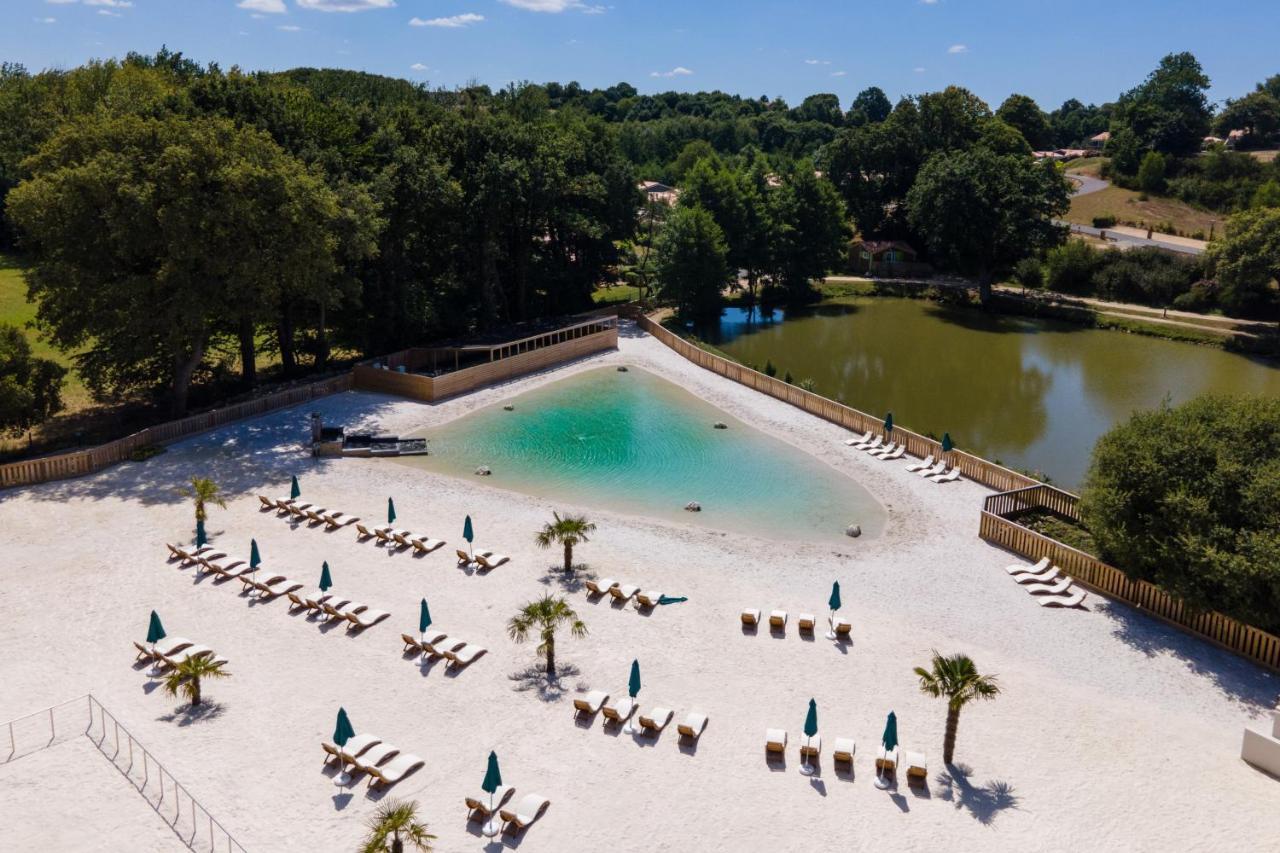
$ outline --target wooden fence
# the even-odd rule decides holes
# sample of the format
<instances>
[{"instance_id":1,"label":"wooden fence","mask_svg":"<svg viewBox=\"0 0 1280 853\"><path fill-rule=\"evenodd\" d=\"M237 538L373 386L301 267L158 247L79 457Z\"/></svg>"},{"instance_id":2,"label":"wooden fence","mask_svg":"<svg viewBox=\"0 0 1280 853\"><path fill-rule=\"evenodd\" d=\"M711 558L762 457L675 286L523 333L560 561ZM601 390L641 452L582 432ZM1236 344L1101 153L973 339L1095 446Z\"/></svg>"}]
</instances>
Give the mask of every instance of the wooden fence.
<instances>
[{"instance_id":1,"label":"wooden fence","mask_svg":"<svg viewBox=\"0 0 1280 853\"><path fill-rule=\"evenodd\" d=\"M1271 669L1280 671L1280 638L1216 612L1197 611L1151 583L1128 579L1124 573L1092 556L1016 523L1015 516L1033 509L1043 509L1077 521L1079 497L956 449L944 456L949 463L959 468L964 476L999 491L985 500L980 523L980 535L983 539L1034 561L1046 557L1072 578L1094 591L1123 601L1147 613ZM702 350L643 315L637 319L638 326L695 364L855 432L880 431L882 420ZM892 440L905 444L908 452L917 457L943 457L940 442L895 426Z\"/></svg>"},{"instance_id":2,"label":"wooden fence","mask_svg":"<svg viewBox=\"0 0 1280 853\"><path fill-rule=\"evenodd\" d=\"M1130 579L1121 571L1084 552L1066 545L1018 523L1016 517L1031 510L1042 509L1074 521L1079 521L1079 497L1044 484L988 496L985 501L980 524L980 536L985 540L1034 561L1047 558L1063 572L1090 589L1125 602L1168 623L1192 633L1275 671L1280 671L1280 638L1217 612L1197 610L1151 583Z\"/></svg>"},{"instance_id":3,"label":"wooden fence","mask_svg":"<svg viewBox=\"0 0 1280 853\"><path fill-rule=\"evenodd\" d=\"M142 447L167 443L226 425L233 422L351 389L352 378L349 372L322 381L288 389L228 406L147 428L120 439L93 448L4 464L0 464L0 488L28 485L86 475L125 460L136 450Z\"/></svg>"},{"instance_id":4,"label":"wooden fence","mask_svg":"<svg viewBox=\"0 0 1280 853\"><path fill-rule=\"evenodd\" d=\"M857 433L869 431L879 433L883 427L883 417L876 417L705 351L674 334L648 317L642 316L636 320L640 327L679 354L700 366ZM965 477L1002 492L1038 484L1037 480L959 450L944 453L940 441L894 426L892 440L906 446L906 452L923 459L929 456L945 460Z\"/></svg>"}]
</instances>

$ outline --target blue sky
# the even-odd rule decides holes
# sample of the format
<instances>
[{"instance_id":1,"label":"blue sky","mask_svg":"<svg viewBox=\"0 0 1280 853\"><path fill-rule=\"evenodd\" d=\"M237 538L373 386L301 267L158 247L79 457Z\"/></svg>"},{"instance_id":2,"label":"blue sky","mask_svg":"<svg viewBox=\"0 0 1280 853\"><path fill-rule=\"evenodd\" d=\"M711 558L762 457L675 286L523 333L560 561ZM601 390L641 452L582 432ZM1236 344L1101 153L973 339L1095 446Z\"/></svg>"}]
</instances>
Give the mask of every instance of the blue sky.
<instances>
[{"instance_id":1,"label":"blue sky","mask_svg":"<svg viewBox=\"0 0 1280 853\"><path fill-rule=\"evenodd\" d=\"M643 91L718 89L750 96L781 95L793 104L812 92L835 92L845 104L866 85L880 85L892 98L960 83L996 106L1009 92L1022 91L1051 109L1072 95L1086 101L1105 102L1136 83L1168 52L1190 50L1198 56L1214 82L1213 99L1243 94L1262 78L1280 72L1280 3L1275 0L1117 0L1100 4L1065 0L798 0L787 2L703 0L347 0L0 0L0 58L36 69L74 66L90 58L120 56L130 50L152 52L164 44L198 60L255 69L281 69L303 65L352 68L452 87L474 80L497 87L511 80L577 80L587 87L629 81Z\"/></svg>"}]
</instances>

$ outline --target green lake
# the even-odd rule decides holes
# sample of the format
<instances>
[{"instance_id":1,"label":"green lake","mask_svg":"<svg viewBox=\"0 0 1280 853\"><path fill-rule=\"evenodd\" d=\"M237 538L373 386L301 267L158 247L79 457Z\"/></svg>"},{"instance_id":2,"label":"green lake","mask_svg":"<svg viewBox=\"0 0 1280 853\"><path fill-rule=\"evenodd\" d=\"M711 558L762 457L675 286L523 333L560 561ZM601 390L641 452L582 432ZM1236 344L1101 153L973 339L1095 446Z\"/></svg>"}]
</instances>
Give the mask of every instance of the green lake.
<instances>
[{"instance_id":1,"label":"green lake","mask_svg":"<svg viewBox=\"0 0 1280 853\"><path fill-rule=\"evenodd\" d=\"M476 480L475 469L483 464L493 469L485 484L570 502L778 539L844 541L844 528L853 521L861 525L865 536L876 536L883 528L885 511L861 485L801 450L750 427L681 388L634 366L627 373L604 367L574 375L420 433L429 439L430 456L403 458L403 463ZM683 508L690 500L701 503L702 512L686 512ZM728 429L714 429L715 422L727 423Z\"/></svg>"},{"instance_id":2,"label":"green lake","mask_svg":"<svg viewBox=\"0 0 1280 853\"><path fill-rule=\"evenodd\" d=\"M1079 488L1088 467L1093 445L1104 432L1136 410L1155 408L1166 398L1176 404L1200 393L1280 395L1280 369L1268 362L1207 347L1053 321L994 314L911 299L878 297L834 300L788 314L779 310L767 315L736 308L726 310L718 327L702 333L738 360L761 368L771 360L781 378L788 370L797 382L811 377L819 393L880 417L891 410L897 424L939 437L947 430L960 448L1020 470L1040 470L1066 488Z\"/></svg>"}]
</instances>

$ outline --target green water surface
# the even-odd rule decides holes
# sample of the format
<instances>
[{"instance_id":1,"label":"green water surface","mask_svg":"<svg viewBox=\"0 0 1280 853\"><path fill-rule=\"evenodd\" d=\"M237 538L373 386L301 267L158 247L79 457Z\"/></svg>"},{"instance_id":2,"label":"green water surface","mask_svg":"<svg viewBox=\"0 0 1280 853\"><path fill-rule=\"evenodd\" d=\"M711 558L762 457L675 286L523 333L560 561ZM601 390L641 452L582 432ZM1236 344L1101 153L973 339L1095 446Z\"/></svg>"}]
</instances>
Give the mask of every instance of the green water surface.
<instances>
[{"instance_id":1,"label":"green water surface","mask_svg":"<svg viewBox=\"0 0 1280 853\"><path fill-rule=\"evenodd\" d=\"M884 511L875 499L856 482L795 447L753 429L679 387L641 369L600 368L560 380L509 400L512 412L497 404L422 433L428 438L431 455L402 460L435 471L474 479L477 466L488 465L493 472L485 484L602 508L669 519L770 538L841 540L847 524L860 523L865 536L876 536L884 526ZM691 500L701 503L702 513L686 513L682 507ZM727 423L729 429L714 429L716 421Z\"/></svg>"}]
</instances>

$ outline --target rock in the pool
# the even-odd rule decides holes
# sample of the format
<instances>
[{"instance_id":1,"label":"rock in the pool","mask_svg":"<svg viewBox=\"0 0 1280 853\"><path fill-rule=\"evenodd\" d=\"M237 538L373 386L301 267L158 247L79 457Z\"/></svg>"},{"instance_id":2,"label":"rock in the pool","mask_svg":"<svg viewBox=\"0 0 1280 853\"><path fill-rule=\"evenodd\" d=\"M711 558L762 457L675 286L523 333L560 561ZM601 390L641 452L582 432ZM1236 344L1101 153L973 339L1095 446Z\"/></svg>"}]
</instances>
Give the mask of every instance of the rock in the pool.
<instances>
[{"instance_id":1,"label":"rock in the pool","mask_svg":"<svg viewBox=\"0 0 1280 853\"><path fill-rule=\"evenodd\" d=\"M724 422L714 422L714 428L719 430L723 430L728 428Z\"/></svg>"},{"instance_id":2,"label":"rock in the pool","mask_svg":"<svg viewBox=\"0 0 1280 853\"><path fill-rule=\"evenodd\" d=\"M508 404L503 406L504 411L513 411L514 409L514 405Z\"/></svg>"},{"instance_id":3,"label":"rock in the pool","mask_svg":"<svg viewBox=\"0 0 1280 853\"><path fill-rule=\"evenodd\" d=\"M691 512L701 512L701 505L696 501L691 501L685 505L684 510Z\"/></svg>"},{"instance_id":4,"label":"rock in the pool","mask_svg":"<svg viewBox=\"0 0 1280 853\"><path fill-rule=\"evenodd\" d=\"M491 468L488 466L479 466L475 471L476 475L484 476L488 476L492 474Z\"/></svg>"},{"instance_id":5,"label":"rock in the pool","mask_svg":"<svg viewBox=\"0 0 1280 853\"><path fill-rule=\"evenodd\" d=\"M852 538L856 538L862 535L861 527L856 524L850 524L845 531L846 535Z\"/></svg>"},{"instance_id":6,"label":"rock in the pool","mask_svg":"<svg viewBox=\"0 0 1280 853\"><path fill-rule=\"evenodd\" d=\"M624 366L618 366L617 368L617 372L628 372L628 367Z\"/></svg>"}]
</instances>

